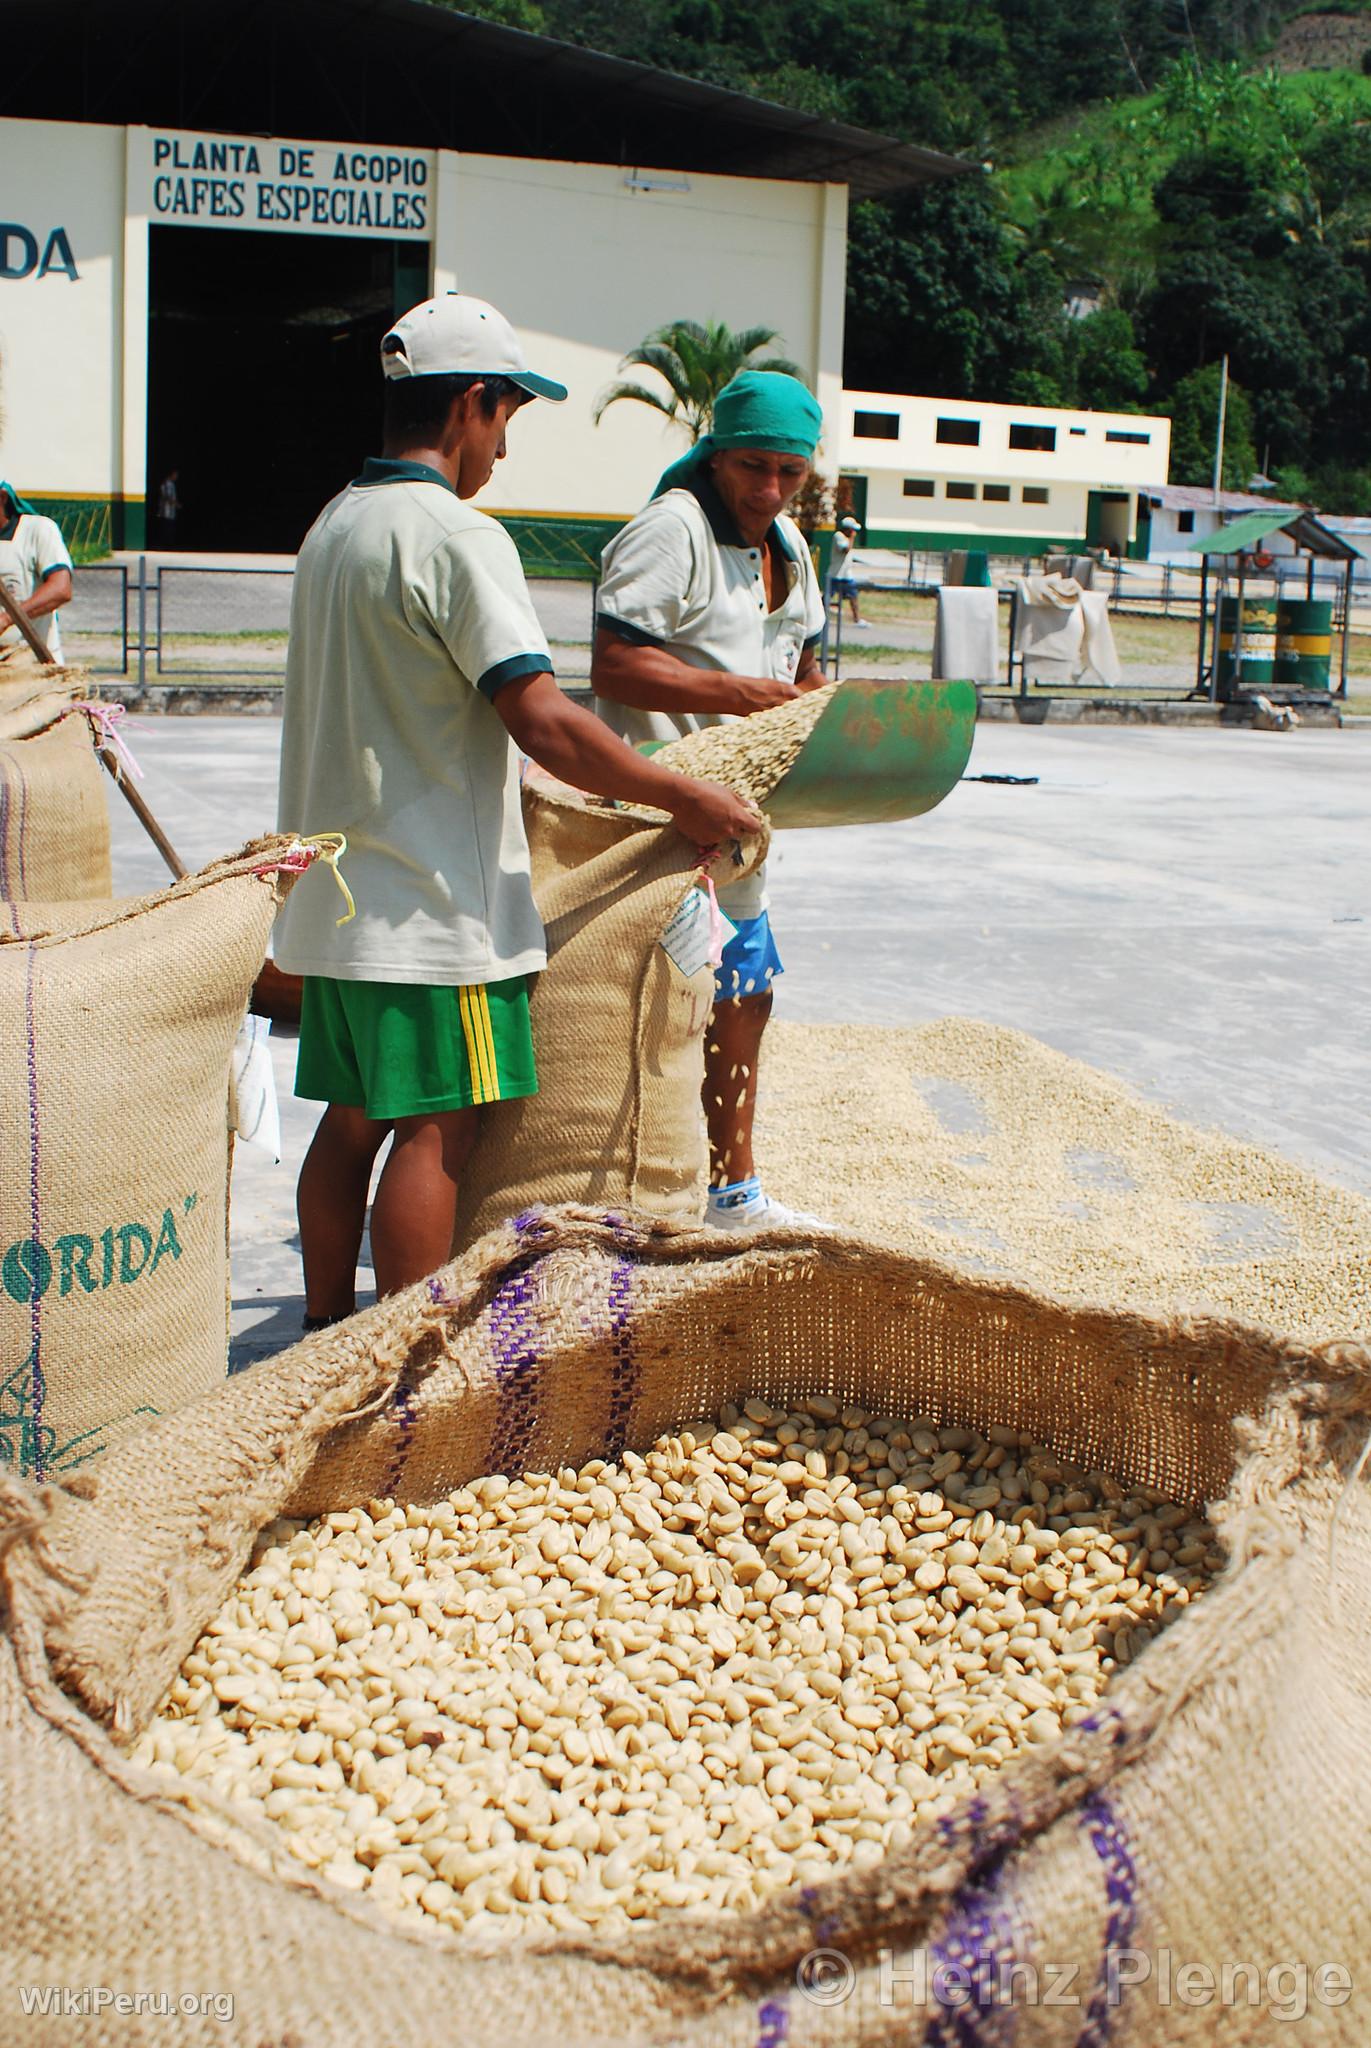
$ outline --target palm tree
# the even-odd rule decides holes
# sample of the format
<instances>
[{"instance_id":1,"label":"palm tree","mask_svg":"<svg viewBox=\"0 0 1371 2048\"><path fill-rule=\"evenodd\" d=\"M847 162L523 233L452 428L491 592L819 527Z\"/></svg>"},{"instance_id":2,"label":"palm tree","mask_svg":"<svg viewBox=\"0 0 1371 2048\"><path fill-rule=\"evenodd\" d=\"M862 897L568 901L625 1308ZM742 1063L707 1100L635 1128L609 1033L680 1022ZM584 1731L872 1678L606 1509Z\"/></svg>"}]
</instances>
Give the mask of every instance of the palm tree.
<instances>
[{"instance_id":1,"label":"palm tree","mask_svg":"<svg viewBox=\"0 0 1371 2048\"><path fill-rule=\"evenodd\" d=\"M680 318L656 330L621 359L619 370L640 367L657 372L667 389L664 393L636 381L620 381L609 385L596 402L593 417L597 425L610 405L624 398L646 404L686 430L692 445L710 430L716 396L742 370L776 371L807 381L800 366L780 355L758 359L762 350L781 339L774 329L758 326L735 332L722 322L703 323Z\"/></svg>"}]
</instances>

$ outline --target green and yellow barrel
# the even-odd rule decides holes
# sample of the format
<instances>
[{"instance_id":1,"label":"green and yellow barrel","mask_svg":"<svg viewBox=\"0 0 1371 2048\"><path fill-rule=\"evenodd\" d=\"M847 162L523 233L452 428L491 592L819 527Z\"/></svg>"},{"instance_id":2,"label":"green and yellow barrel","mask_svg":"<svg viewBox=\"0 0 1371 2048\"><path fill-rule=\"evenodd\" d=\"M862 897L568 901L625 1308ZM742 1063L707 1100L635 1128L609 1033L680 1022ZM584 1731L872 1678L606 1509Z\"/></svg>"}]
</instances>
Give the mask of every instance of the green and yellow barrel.
<instances>
[{"instance_id":1,"label":"green and yellow barrel","mask_svg":"<svg viewBox=\"0 0 1371 2048\"><path fill-rule=\"evenodd\" d=\"M1278 607L1275 599L1250 597L1241 599L1241 649L1236 648L1240 599L1230 595L1220 600L1217 672L1218 697L1228 702L1239 692L1263 691L1275 682ZM1235 661L1235 653L1239 656L1240 676Z\"/></svg>"},{"instance_id":2,"label":"green and yellow barrel","mask_svg":"<svg viewBox=\"0 0 1371 2048\"><path fill-rule=\"evenodd\" d=\"M1275 670L1274 680L1280 686L1325 692L1329 690L1332 641L1332 602L1325 600L1293 600L1281 599L1277 611Z\"/></svg>"}]
</instances>

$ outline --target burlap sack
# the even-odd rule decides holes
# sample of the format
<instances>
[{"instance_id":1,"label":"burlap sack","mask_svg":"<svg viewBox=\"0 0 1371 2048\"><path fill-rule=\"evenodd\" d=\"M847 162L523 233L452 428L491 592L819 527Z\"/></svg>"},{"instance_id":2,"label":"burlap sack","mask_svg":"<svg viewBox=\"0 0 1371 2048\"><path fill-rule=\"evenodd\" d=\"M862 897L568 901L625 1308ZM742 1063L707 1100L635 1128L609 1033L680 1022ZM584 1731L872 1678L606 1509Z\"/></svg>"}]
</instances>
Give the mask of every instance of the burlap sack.
<instances>
[{"instance_id":1,"label":"burlap sack","mask_svg":"<svg viewBox=\"0 0 1371 2048\"><path fill-rule=\"evenodd\" d=\"M1234 1321L1181 1322L1075 1307L849 1240L762 1234L741 1249L716 1237L566 1210L522 1219L428 1282L269 1362L112 1452L70 1492L0 1484L0 1546L11 1621L0 1655L0 1790L10 1860L0 1913L0 2011L34 1985L153 1987L232 2001L233 2017L185 2020L174 2038L255 2048L426 2048L457 2035L468 2048L813 2048L1083 2048L1268 2047L1302 1989L1308 2012L1291 2039L1350 2047L1369 2038L1365 1754L1371 1726L1371 1502L1354 1469L1371 1424L1371 1354L1349 1346L1306 1349ZM669 1918L624 1937L554 1937L497 1952L403 1935L284 1855L272 1828L186 1812L176 1789L127 1764L105 1728L136 1732L244 1566L255 1530L280 1511L308 1515L389 1493L420 1500L489 1469L547 1469L649 1442L664 1427L753 1392L780 1402L819 1389L878 1408L1023 1427L1078 1461L1159 1485L1184 1502L1211 1501L1230 1561L1222 1578L1115 1681L1102 1709L1054 1746L1022 1756L923 1838L873 1868L780 1898L753 1917ZM81 2034L92 2045L165 2042L166 2022L106 2012ZM62 2018L27 2022L26 2043L70 2040Z\"/></svg>"},{"instance_id":2,"label":"burlap sack","mask_svg":"<svg viewBox=\"0 0 1371 2048\"><path fill-rule=\"evenodd\" d=\"M149 1417L172 1409L221 1380L226 1368L228 1097L230 1053L288 876L278 866L289 839L259 841L158 895L113 904L6 904L0 924L0 1033L11 1052L0 1068L0 1463L38 1477L69 1472Z\"/></svg>"},{"instance_id":3,"label":"burlap sack","mask_svg":"<svg viewBox=\"0 0 1371 2048\"><path fill-rule=\"evenodd\" d=\"M713 970L684 974L659 943L668 924L707 871L721 880L750 871L758 848L733 867L731 852L705 864L699 851L656 813L596 807L571 793L527 786L523 797L534 893L546 929L548 965L533 987L530 1006L539 1084L537 1095L488 1107L460 1189L455 1249L534 1203L581 1202L614 1207L638 1206L673 1221L694 1221L703 1213L706 1152L701 1103L704 1031L712 1005Z\"/></svg>"},{"instance_id":4,"label":"burlap sack","mask_svg":"<svg viewBox=\"0 0 1371 2048\"><path fill-rule=\"evenodd\" d=\"M96 694L88 670L73 666L44 666L34 663L14 672L8 664L0 664L0 742L30 736L53 724L78 701L94 701Z\"/></svg>"},{"instance_id":5,"label":"burlap sack","mask_svg":"<svg viewBox=\"0 0 1371 2048\"><path fill-rule=\"evenodd\" d=\"M110 832L104 772L94 749L89 721L82 713L59 710L54 722L25 736L0 740L0 900L81 900L111 897Z\"/></svg>"}]
</instances>

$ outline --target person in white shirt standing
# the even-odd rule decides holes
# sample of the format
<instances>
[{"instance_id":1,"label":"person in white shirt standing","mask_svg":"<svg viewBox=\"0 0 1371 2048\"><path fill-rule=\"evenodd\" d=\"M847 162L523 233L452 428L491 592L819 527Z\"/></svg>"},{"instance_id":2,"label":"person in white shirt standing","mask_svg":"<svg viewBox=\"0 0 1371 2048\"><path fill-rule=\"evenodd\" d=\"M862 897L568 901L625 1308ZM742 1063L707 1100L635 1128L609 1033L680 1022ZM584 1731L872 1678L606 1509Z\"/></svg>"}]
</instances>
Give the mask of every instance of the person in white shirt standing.
<instances>
[{"instance_id":1,"label":"person in white shirt standing","mask_svg":"<svg viewBox=\"0 0 1371 2048\"><path fill-rule=\"evenodd\" d=\"M630 743L665 740L777 706L826 681L816 657L825 611L807 544L785 511L807 478L823 420L818 402L800 380L778 372L745 372L732 379L715 401L712 431L661 477L651 502L612 539L603 553L592 668L597 713ZM764 1192L753 1155L757 1064L781 960L771 931L763 869L718 891L719 908L737 929L725 948L706 1043L704 1106L712 1157L706 1221L719 1229L738 1231L818 1219L790 1210Z\"/></svg>"},{"instance_id":2,"label":"person in white shirt standing","mask_svg":"<svg viewBox=\"0 0 1371 2048\"><path fill-rule=\"evenodd\" d=\"M57 522L34 511L7 480L0 480L0 577L13 601L24 611L43 645L57 662L62 660L62 645L57 613L73 596L73 562ZM7 622L0 636L0 661L28 646L18 628Z\"/></svg>"},{"instance_id":3,"label":"person in white shirt standing","mask_svg":"<svg viewBox=\"0 0 1371 2048\"><path fill-rule=\"evenodd\" d=\"M383 454L321 512L297 556L285 687L278 826L289 833L345 833L344 870L357 911L338 923L326 877L304 874L277 921L276 962L304 977L296 1093L327 1104L300 1176L298 1204L309 1329L351 1314L372 1167L387 1137L394 1139L371 1206L371 1244L378 1294L390 1294L432 1272L449 1257L459 1175L475 1139L482 1105L537 1091L526 980L546 963L521 812L519 749L579 789L662 808L699 845L723 844L758 830L758 814L728 790L666 771L628 750L560 691L513 541L499 524L468 506L504 453L508 420L529 397L564 400L566 387L530 371L514 330L493 305L453 292L413 307L382 340L385 407Z\"/></svg>"},{"instance_id":4,"label":"person in white shirt standing","mask_svg":"<svg viewBox=\"0 0 1371 2048\"><path fill-rule=\"evenodd\" d=\"M859 613L859 587L855 577L853 557L860 528L855 517L845 516L835 530L828 576L829 597L836 597L839 607L845 599L850 605L852 622L859 627L866 626Z\"/></svg>"},{"instance_id":5,"label":"person in white shirt standing","mask_svg":"<svg viewBox=\"0 0 1371 2048\"><path fill-rule=\"evenodd\" d=\"M179 470L173 467L163 479L158 489L155 543L159 548L172 549L177 545L178 525L182 509L182 502L179 490Z\"/></svg>"}]
</instances>

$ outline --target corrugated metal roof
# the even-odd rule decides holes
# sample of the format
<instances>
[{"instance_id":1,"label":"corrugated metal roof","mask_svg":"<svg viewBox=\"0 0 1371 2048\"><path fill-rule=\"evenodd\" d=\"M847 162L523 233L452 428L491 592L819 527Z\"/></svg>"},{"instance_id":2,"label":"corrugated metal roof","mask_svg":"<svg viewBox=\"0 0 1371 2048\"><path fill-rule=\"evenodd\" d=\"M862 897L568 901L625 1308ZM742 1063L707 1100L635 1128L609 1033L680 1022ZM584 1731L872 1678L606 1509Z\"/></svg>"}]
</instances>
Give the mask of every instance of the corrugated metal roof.
<instances>
[{"instance_id":1,"label":"corrugated metal roof","mask_svg":"<svg viewBox=\"0 0 1371 2048\"><path fill-rule=\"evenodd\" d=\"M1166 509L1219 511L1227 515L1248 510L1273 509L1273 501L1270 496L1238 491L1222 491L1217 501L1210 487L1168 485L1140 487L1140 495L1146 495L1153 504Z\"/></svg>"},{"instance_id":2,"label":"corrugated metal roof","mask_svg":"<svg viewBox=\"0 0 1371 2048\"><path fill-rule=\"evenodd\" d=\"M636 62L476 18L428 0L235 0L233 7L211 7L188 0L122 0L118 7L93 7L88 0L5 0L5 63L0 69L0 114L34 118L128 123L455 149L469 152L847 184L855 196L874 196L980 169L974 163Z\"/></svg>"},{"instance_id":3,"label":"corrugated metal roof","mask_svg":"<svg viewBox=\"0 0 1371 2048\"><path fill-rule=\"evenodd\" d=\"M1261 540L1276 532L1287 532L1301 550L1322 557L1341 560L1356 559L1359 551L1330 530L1308 512L1287 506L1266 508L1260 512L1254 512L1207 536L1201 536L1190 542L1187 550L1205 555L1229 555L1256 547Z\"/></svg>"}]
</instances>

